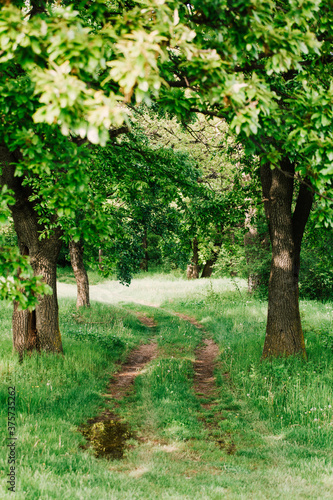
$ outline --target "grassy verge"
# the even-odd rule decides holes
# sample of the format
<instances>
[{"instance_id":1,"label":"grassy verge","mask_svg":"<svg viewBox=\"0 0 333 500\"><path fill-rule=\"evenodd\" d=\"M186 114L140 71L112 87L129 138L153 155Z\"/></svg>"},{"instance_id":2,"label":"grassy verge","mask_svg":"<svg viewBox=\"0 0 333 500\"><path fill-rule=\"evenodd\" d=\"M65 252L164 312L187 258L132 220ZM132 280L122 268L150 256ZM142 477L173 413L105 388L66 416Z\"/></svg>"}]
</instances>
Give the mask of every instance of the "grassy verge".
<instances>
[{"instance_id":1,"label":"grassy verge","mask_svg":"<svg viewBox=\"0 0 333 500\"><path fill-rule=\"evenodd\" d=\"M223 280L202 281L183 285L189 295L179 299L181 280L162 282L159 277L159 300L165 292L166 301L163 310L134 304L121 308L94 303L92 308L78 314L72 301L61 301L61 320L65 357L33 356L20 365L11 353L10 324L11 309L0 308L1 429L6 429L8 384L15 384L17 395L17 492L14 498L25 499L91 498L124 500L187 499L317 499L333 497L332 439L333 435L332 404L333 359L332 348L332 305L313 302L302 302L302 311L309 361L293 360L260 361L266 318L266 303L246 298L240 283L234 292ZM81 450L84 439L76 430L77 425L94 416L105 406L129 423L135 434L123 460L109 461L95 458L91 450ZM202 331L173 315L171 309L197 317L221 348L216 374L219 391L213 407L201 407L192 389L194 351L203 337ZM129 350L153 337L158 344L159 354L136 379L133 391L118 407L103 398L108 379ZM8 468L4 432L1 453L0 498L7 498L5 474ZM152 330L139 323L130 310L143 312L154 318L158 326Z\"/></svg>"},{"instance_id":2,"label":"grassy verge","mask_svg":"<svg viewBox=\"0 0 333 500\"><path fill-rule=\"evenodd\" d=\"M107 493L111 485L107 467L101 469L99 464L91 454L81 452L79 447L85 440L76 430L76 426L98 413L104 402L102 394L110 376L116 369L116 362L124 358L129 350L142 342L147 342L147 330L134 317L116 309L98 304L78 315L73 301L61 302L61 326L65 356L52 356L44 355L27 357L20 366L15 355L11 354L10 321L11 309L1 307L1 349L0 368L1 378L0 395L2 443L0 459L1 471L0 498L7 498L6 475L8 471L6 442L8 386L15 386L16 392L17 464L17 487L15 497L19 499L76 498L89 498L93 496L96 489L101 492L100 498L108 498Z\"/></svg>"}]
</instances>

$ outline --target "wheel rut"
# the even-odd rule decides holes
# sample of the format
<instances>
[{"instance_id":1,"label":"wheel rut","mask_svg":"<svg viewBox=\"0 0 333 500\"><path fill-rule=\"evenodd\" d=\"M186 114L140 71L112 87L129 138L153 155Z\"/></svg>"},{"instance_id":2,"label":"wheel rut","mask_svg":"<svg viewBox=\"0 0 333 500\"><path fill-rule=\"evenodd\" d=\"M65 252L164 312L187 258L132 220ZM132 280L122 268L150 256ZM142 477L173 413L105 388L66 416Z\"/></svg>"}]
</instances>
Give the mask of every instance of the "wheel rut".
<instances>
[{"instance_id":1,"label":"wheel rut","mask_svg":"<svg viewBox=\"0 0 333 500\"><path fill-rule=\"evenodd\" d=\"M216 343L210 339L204 339L203 341L204 345L195 350L196 358L194 364L195 377L193 386L198 398L207 400L218 396L218 391L216 386L216 382L214 374L214 370L216 365L216 359L219 353L219 349ZM203 403L202 405L206 408L210 407L212 403L208 404Z\"/></svg>"},{"instance_id":2,"label":"wheel rut","mask_svg":"<svg viewBox=\"0 0 333 500\"><path fill-rule=\"evenodd\" d=\"M126 422L121 421L121 417L107 408L97 416L88 420L86 424L82 424L78 429L87 439L87 444L82 446L83 450L92 447L96 457L104 457L110 459L118 459L123 458L124 452L128 448L127 441L131 438L137 439ZM157 356L158 351L156 342L152 342L148 344L142 344L138 348L131 351L125 363L121 365L120 369L112 378L110 382L106 393L101 395L113 402L113 406L117 407L122 399L128 395L132 388L135 378L142 373L146 365Z\"/></svg>"},{"instance_id":3,"label":"wheel rut","mask_svg":"<svg viewBox=\"0 0 333 500\"><path fill-rule=\"evenodd\" d=\"M86 424L81 425L79 429L89 442L83 448L93 447L96 457L102 456L110 459L122 458L129 438L135 437L127 423L123 421L116 411L107 408L94 418L88 420ZM114 408L119 407L121 401L130 394L136 377L142 373L148 363L158 356L157 342L153 341L148 344L143 344L130 352L126 361L120 366L118 371L113 375L106 391L102 396L107 400L111 402ZM195 350L194 372L195 372L193 387L198 399L202 399L201 405L203 409L208 409L214 405L214 400L219 396L214 375L214 371L219 350L217 344L209 338L204 338L203 345ZM206 335L210 335L205 330L202 324L194 318L185 314L170 311L170 316L176 316L201 330ZM158 326L154 318L143 312L134 312L137 319L148 328L154 329ZM150 308L156 306L149 303Z\"/></svg>"},{"instance_id":4,"label":"wheel rut","mask_svg":"<svg viewBox=\"0 0 333 500\"><path fill-rule=\"evenodd\" d=\"M138 348L132 351L131 352L126 362L122 365L120 370L115 374L109 384L107 392L103 396L118 401L125 397L131 388L136 377L141 374L145 366L153 359L157 356L157 345L154 341L149 344L143 344Z\"/></svg>"}]
</instances>

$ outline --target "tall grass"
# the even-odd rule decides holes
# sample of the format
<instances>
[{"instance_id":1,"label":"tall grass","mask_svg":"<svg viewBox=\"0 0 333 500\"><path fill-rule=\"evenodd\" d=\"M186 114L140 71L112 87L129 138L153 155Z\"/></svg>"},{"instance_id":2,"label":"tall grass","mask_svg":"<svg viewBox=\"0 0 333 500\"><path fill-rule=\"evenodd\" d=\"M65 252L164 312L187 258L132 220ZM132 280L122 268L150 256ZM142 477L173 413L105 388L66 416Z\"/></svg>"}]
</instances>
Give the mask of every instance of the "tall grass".
<instances>
[{"instance_id":1,"label":"tall grass","mask_svg":"<svg viewBox=\"0 0 333 500\"><path fill-rule=\"evenodd\" d=\"M171 305L179 310L194 315L213 332L214 338L221 347L221 370L231 376L220 379L228 381L233 392L257 413L259 419L268 424L271 430L279 433L284 432L287 439L294 442L332 450L333 430L333 304L310 301L300 301L308 358L307 362L298 357L261 360L265 331L267 302L239 296L237 291L222 294L215 291L213 285L209 285L201 297L197 297L194 307L191 296Z\"/></svg>"},{"instance_id":2,"label":"tall grass","mask_svg":"<svg viewBox=\"0 0 333 500\"><path fill-rule=\"evenodd\" d=\"M267 303L246 297L245 282L222 279L186 282L177 277L166 279L160 276L139 279L126 289L126 296L135 300L164 302L162 309L138 304L115 306L96 303L89 309L77 312L74 299L60 301L61 325L65 356L34 355L25 358L21 366L12 351L11 330L11 308L0 304L0 420L1 430L0 475L0 498L13 498L6 488L7 458L6 441L8 384L16 386L17 452L17 489L15 496L18 500L79 499L98 498L104 500L152 500L157 498L178 500L263 499L333 498L332 440L333 436L332 394L333 378L332 303L300 302L309 361L294 358L261 361L261 355L265 331ZM85 440L76 427L99 413L106 407L130 424L135 436L130 442L124 459L112 462L95 458L92 450L80 449ZM104 397L109 379L130 350L152 339L157 342L159 354L136 379L133 391L121 402L116 404ZM204 335L211 335L219 345L220 353L216 370L218 389L213 405L200 406L192 385L194 354ZM173 311L187 313L201 321L207 333L174 316ZM158 327L150 329L139 323L132 310L154 317ZM112 294L114 283L103 283L102 287Z\"/></svg>"},{"instance_id":3,"label":"tall grass","mask_svg":"<svg viewBox=\"0 0 333 500\"><path fill-rule=\"evenodd\" d=\"M77 426L97 414L105 404L102 394L111 375L117 368L116 362L124 358L130 349L147 340L147 330L132 315L100 304L77 314L73 300L61 303L61 326L65 356L44 354L27 356L20 365L16 356L12 352L10 333L10 309L1 307L1 329L2 333L0 367L1 380L0 389L0 423L2 431L7 428L7 412L8 386L15 386L16 390L17 468L17 493L15 498L33 499L40 498L75 498L78 489L78 498L85 498L83 485L85 476L95 469L96 481L100 472L90 456L81 452L79 446L85 441L77 431ZM0 497L5 499L7 495L5 477L8 469L6 447L6 432L1 432L1 474ZM92 493L92 489L87 489L87 499ZM107 487L104 483L101 492Z\"/></svg>"}]
</instances>

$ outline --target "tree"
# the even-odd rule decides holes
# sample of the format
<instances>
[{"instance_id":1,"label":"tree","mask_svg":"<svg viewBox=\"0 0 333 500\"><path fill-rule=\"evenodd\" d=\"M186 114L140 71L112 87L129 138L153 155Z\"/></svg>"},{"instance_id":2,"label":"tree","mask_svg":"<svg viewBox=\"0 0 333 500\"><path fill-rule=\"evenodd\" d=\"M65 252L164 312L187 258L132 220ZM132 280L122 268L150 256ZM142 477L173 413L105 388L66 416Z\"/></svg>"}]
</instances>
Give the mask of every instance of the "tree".
<instances>
[{"instance_id":1,"label":"tree","mask_svg":"<svg viewBox=\"0 0 333 500\"><path fill-rule=\"evenodd\" d=\"M183 245L190 255L187 271L188 279L203 277L209 277L217 260L222 242L222 235L230 225L240 223L246 204L245 200L247 188L240 190L239 180L243 167L244 151L229 132L227 123L223 120L215 118L209 121L201 114L191 115L186 122L179 123L170 113L164 113L161 109L159 115L153 109L141 106L135 113L151 143L157 148L170 147L175 151L180 151L187 154L197 166L198 172L197 182L201 189L193 190L189 195L186 201L187 208L182 225L185 229Z\"/></svg>"},{"instance_id":2,"label":"tree","mask_svg":"<svg viewBox=\"0 0 333 500\"><path fill-rule=\"evenodd\" d=\"M15 299L13 321L14 346L20 353L32 349L63 352L58 322L55 269L57 257L61 245L62 217L74 214L79 195L86 190L88 178L84 164L84 151L76 145L85 140L94 143L105 143L109 136L126 131L127 127L121 127L126 114L117 104L122 99L118 91L103 91L100 78L105 78L106 61L110 61L114 46L119 38L112 28L101 35L99 31L104 14L111 14L104 4L96 4L81 16L70 7L62 7L40 2L31 2L31 11L26 3L18 1L1 7L0 15L1 69L0 127L1 131L0 158L2 196L1 205L9 205L18 237L21 256L3 246L0 272L4 277L0 284L2 297ZM147 47L151 58L153 48Z\"/></svg>"},{"instance_id":3,"label":"tree","mask_svg":"<svg viewBox=\"0 0 333 500\"><path fill-rule=\"evenodd\" d=\"M73 270L77 285L77 302L76 304L77 308L82 307L90 307L89 286L89 281L88 276L83 260L84 249L84 245L82 241L75 242L74 240L70 240L69 245L69 249L71 264Z\"/></svg>"},{"instance_id":4,"label":"tree","mask_svg":"<svg viewBox=\"0 0 333 500\"><path fill-rule=\"evenodd\" d=\"M271 271L269 285L268 312L264 356L287 355L299 353L306 356L298 302L298 286L301 244L306 223L316 194L326 206L326 225L332 224L332 212L329 208L332 198L332 164L333 156L332 105L333 87L331 83L333 13L330 3L311 0L302 3L291 1L254 2L250 0L239 2L225 2L195 1L185 7L179 7L179 20L196 31L196 36L193 41L198 51L196 56L189 57L185 52L173 52L162 73L169 82L170 88L164 91L161 100L164 106L177 107L179 115L184 115L183 109L202 112L209 116L225 117L248 153L260 156L260 173L266 216L268 220L272 252ZM210 59L204 63L200 59L202 53L209 53Z\"/></svg>"},{"instance_id":5,"label":"tree","mask_svg":"<svg viewBox=\"0 0 333 500\"><path fill-rule=\"evenodd\" d=\"M157 146L149 141L139 123L132 122L131 132L120 138L118 142L96 150L92 160L95 166L95 173L92 189L99 192L105 203L105 209L109 215L111 229L109 238L102 243L103 251L103 273L116 271L119 279L126 284L130 282L132 273L142 268L142 262L146 255L146 246L141 244L152 233L181 251L176 240L184 236L184 215L187 206L186 199L202 192L202 188L196 183L200 172L187 154L169 147Z\"/></svg>"},{"instance_id":6,"label":"tree","mask_svg":"<svg viewBox=\"0 0 333 500\"><path fill-rule=\"evenodd\" d=\"M195 111L225 119L245 147L248 155L259 155L261 164L260 172L266 215L269 222L272 256L267 327L264 356L305 353L298 303L298 281L302 238L315 193L319 198L325 224L332 224L332 162L333 158L332 105L333 87L331 83L333 12L330 2L306 0L300 5L296 0L259 1L195 0L190 4L157 0L131 6L124 17L121 5L110 6L97 2L80 16L69 7L33 5L30 13L11 5L2 7L0 20L1 68L0 126L3 137L1 165L4 179L14 163L17 175L23 175L36 188L51 163L55 172L60 143L59 130L67 139L66 151L81 140L105 144L111 127L121 127L125 119L126 108L117 104L156 101L161 108L174 114L186 124ZM61 178L62 170L72 173L70 187L85 186L80 166L70 169L75 156L68 155L57 172ZM57 187L48 191L55 207L62 207ZM39 199L48 189L39 189Z\"/></svg>"}]
</instances>

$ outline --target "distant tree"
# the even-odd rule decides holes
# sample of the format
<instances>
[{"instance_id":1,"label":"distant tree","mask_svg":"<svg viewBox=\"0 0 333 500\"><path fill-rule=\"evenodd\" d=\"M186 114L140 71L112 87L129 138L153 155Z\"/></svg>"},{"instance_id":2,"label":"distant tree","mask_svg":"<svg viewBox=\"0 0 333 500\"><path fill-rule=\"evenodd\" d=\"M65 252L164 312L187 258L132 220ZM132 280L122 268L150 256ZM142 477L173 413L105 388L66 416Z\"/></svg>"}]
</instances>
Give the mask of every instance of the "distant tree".
<instances>
[{"instance_id":1,"label":"distant tree","mask_svg":"<svg viewBox=\"0 0 333 500\"><path fill-rule=\"evenodd\" d=\"M36 235L45 234L49 244L58 232L58 221L42 215L45 199L57 217L75 205L77 192L86 188L85 169L76 149L81 139L105 145L111 130L122 128L127 115L124 103L157 102L160 108L187 124L195 111L225 119L248 155L260 156L260 172L266 216L268 220L272 251L267 328L263 356L306 354L299 312L298 295L301 243L315 194L323 225L332 225L332 164L333 158L332 101L333 89L331 82L332 64L333 11L329 2L314 0L243 1L239 2L195 0L190 4L148 0L135 4L93 2L77 14L72 8L38 2L29 5L19 1L2 6L0 11L1 75L0 111L2 187L11 189L15 200L3 196L11 205L15 226L19 227L20 211L27 210ZM43 320L42 303L48 304L56 311L54 299L44 298L36 310L36 324L41 333L41 349L61 352L61 343L56 322ZM35 284L30 295L27 284L20 305L33 307L41 282L35 277ZM20 259L22 265L27 260L8 253L1 268L6 276ZM52 189L44 188L43 180L50 169L54 176ZM65 205L58 186L59 178L63 189L68 178ZM21 294L18 279L9 293L17 297ZM33 245L19 237L19 243L23 253ZM52 287L54 280L44 263L44 273ZM42 255L47 245L37 242ZM57 243L51 247L56 254ZM36 263L35 274L41 270Z\"/></svg>"}]
</instances>

